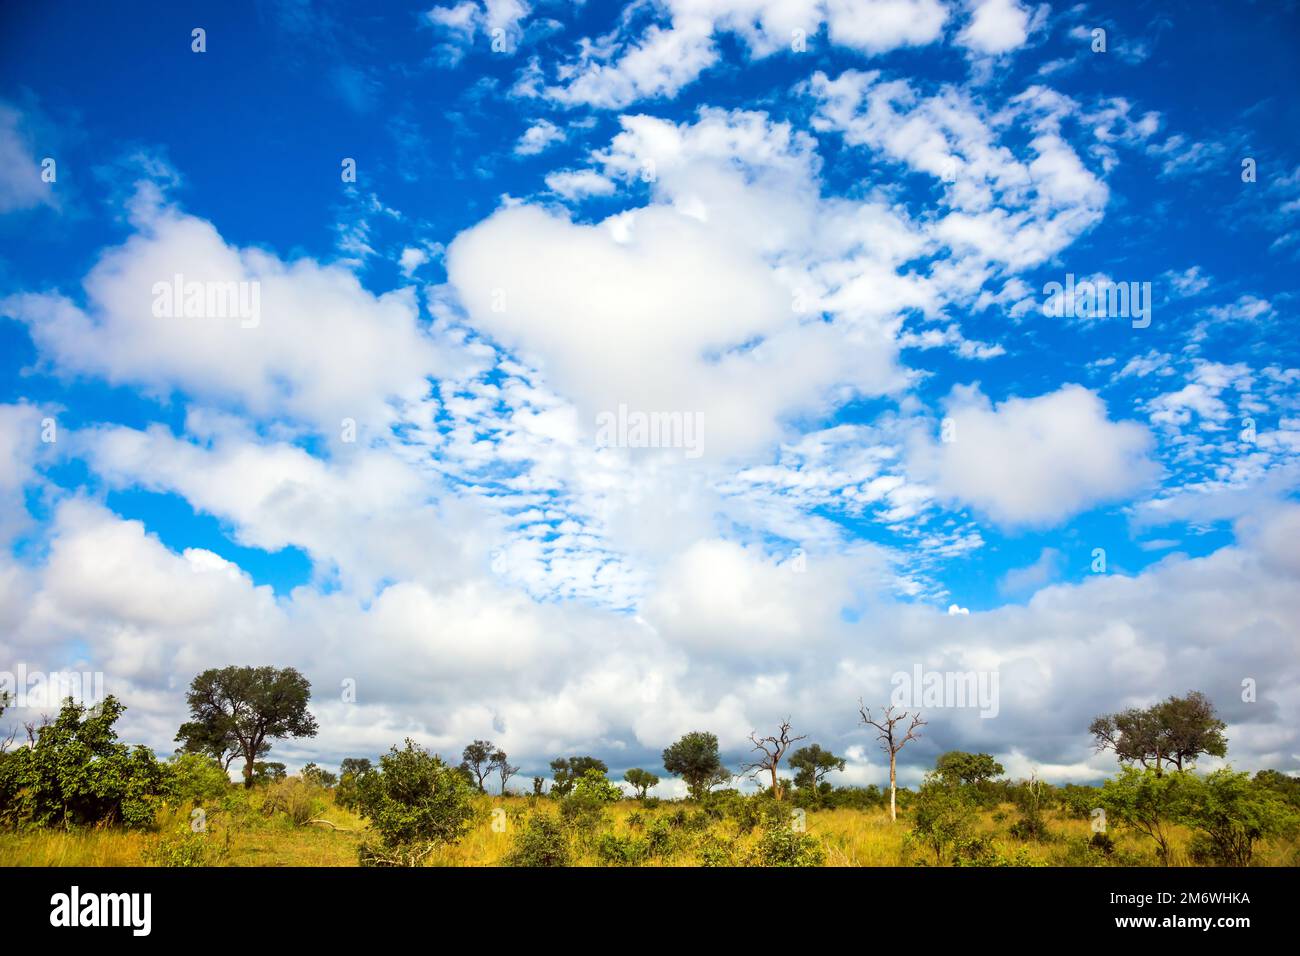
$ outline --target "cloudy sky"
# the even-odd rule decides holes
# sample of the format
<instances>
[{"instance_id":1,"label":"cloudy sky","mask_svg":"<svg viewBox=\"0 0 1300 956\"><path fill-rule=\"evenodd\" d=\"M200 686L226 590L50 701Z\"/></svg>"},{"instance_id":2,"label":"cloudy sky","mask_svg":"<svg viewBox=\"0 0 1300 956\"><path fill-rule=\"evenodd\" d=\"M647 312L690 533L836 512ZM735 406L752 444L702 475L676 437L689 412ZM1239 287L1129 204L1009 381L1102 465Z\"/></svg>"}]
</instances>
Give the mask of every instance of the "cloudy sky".
<instances>
[{"instance_id":1,"label":"cloudy sky","mask_svg":"<svg viewBox=\"0 0 1300 956\"><path fill-rule=\"evenodd\" d=\"M781 719L850 760L839 783L882 783L887 773L856 706L888 704L899 671L996 677L996 715L946 700L925 709L925 736L902 753L908 783L948 748L990 751L1014 774L1091 781L1114 769L1085 733L1092 716L1198 688L1219 706L1237 767L1300 770L1300 360L1295 277L1300 269L1300 14L1292 3L1038 5L1020 0L643 0L630 4L476 0L358 10L339 2L284 1L142 7L56 3L7 5L0 43L0 670L94 670L128 706L122 736L169 753L193 675L227 663L296 666L312 681L319 737L275 746L289 767L377 754L407 735L447 755L479 736L499 742L529 776L563 753L660 770L658 752L686 730L715 731L732 766ZM683 426L648 442L635 425L653 415ZM1083 290L1107 285L1126 294L1092 309ZM40 712L16 707L1 719L12 726ZM210 290L239 290L224 310Z\"/></svg>"}]
</instances>

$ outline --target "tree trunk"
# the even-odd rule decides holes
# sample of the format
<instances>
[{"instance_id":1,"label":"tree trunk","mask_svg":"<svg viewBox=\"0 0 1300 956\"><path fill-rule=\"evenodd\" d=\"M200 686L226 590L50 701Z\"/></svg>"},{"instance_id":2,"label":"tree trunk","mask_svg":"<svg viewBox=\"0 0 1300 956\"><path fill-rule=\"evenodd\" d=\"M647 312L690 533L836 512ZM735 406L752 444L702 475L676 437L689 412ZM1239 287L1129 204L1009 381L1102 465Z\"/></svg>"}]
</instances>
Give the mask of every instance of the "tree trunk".
<instances>
[{"instance_id":1,"label":"tree trunk","mask_svg":"<svg viewBox=\"0 0 1300 956\"><path fill-rule=\"evenodd\" d=\"M891 751L890 758L890 802L891 822L896 822L896 759L895 754Z\"/></svg>"},{"instance_id":2,"label":"tree trunk","mask_svg":"<svg viewBox=\"0 0 1300 956\"><path fill-rule=\"evenodd\" d=\"M779 801L782 799L782 793L778 786L778 782L777 773L775 767L771 767L770 771L772 783L772 791L775 799Z\"/></svg>"}]
</instances>

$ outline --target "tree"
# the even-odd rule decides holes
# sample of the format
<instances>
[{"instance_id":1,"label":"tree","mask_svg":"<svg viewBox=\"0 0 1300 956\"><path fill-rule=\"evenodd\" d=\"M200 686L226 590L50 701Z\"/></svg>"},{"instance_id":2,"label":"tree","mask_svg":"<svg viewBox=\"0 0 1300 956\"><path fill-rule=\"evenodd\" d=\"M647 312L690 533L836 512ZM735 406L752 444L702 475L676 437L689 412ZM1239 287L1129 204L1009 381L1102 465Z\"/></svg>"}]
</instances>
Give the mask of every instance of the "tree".
<instances>
[{"instance_id":1,"label":"tree","mask_svg":"<svg viewBox=\"0 0 1300 956\"><path fill-rule=\"evenodd\" d=\"M1163 864L1169 864L1172 829L1182 812L1181 805L1187 785L1187 775L1181 772L1166 775L1151 768L1138 769L1131 766L1123 766L1118 777L1104 781L1101 790L1100 803L1108 823L1112 822L1149 837L1155 842L1158 857Z\"/></svg>"},{"instance_id":2,"label":"tree","mask_svg":"<svg viewBox=\"0 0 1300 956\"><path fill-rule=\"evenodd\" d=\"M1159 775L1167 762L1179 770L1189 768L1200 755L1226 756L1227 741L1223 734L1226 725L1217 715L1211 701L1202 693L1192 690L1184 699L1173 696L1148 708L1131 708L1120 713L1099 716L1089 726L1097 751L1113 750L1121 763L1139 763L1143 768L1152 767Z\"/></svg>"},{"instance_id":3,"label":"tree","mask_svg":"<svg viewBox=\"0 0 1300 956\"><path fill-rule=\"evenodd\" d=\"M334 787L338 781L336 775L321 768L313 762L304 766L300 774L302 779L326 789Z\"/></svg>"},{"instance_id":4,"label":"tree","mask_svg":"<svg viewBox=\"0 0 1300 956\"><path fill-rule=\"evenodd\" d=\"M573 756L569 758L558 758L550 762L550 767L553 773L554 784L551 795L562 798L569 794L577 781L583 777L589 770L597 770L603 774L608 773L608 766L602 761L592 756Z\"/></svg>"},{"instance_id":5,"label":"tree","mask_svg":"<svg viewBox=\"0 0 1300 956\"><path fill-rule=\"evenodd\" d=\"M751 731L750 740L754 745L752 749L762 755L742 767L742 772L748 772L751 778L756 778L765 771L770 777L772 794L775 799L782 800L783 790L778 774L780 762L786 752L793 743L805 739L806 735L792 737L790 721L788 717L780 723L777 734L761 737L757 736L757 731Z\"/></svg>"},{"instance_id":6,"label":"tree","mask_svg":"<svg viewBox=\"0 0 1300 956\"><path fill-rule=\"evenodd\" d=\"M908 742L919 738L918 728L927 724L918 714L912 715L910 723L905 731L901 731L897 725L908 718L909 714L905 712L895 715L893 706L886 708L880 721L871 718L869 709L865 708L860 700L859 711L862 723L877 729L879 741L889 760L890 788L890 807L891 821L897 820L896 798L896 755Z\"/></svg>"},{"instance_id":7,"label":"tree","mask_svg":"<svg viewBox=\"0 0 1300 956\"><path fill-rule=\"evenodd\" d=\"M232 750L245 760L244 778L246 788L254 784L255 763L270 750L271 740L316 736L317 722L307 710L311 685L295 668L231 667L206 670L194 678L186 698L193 720L182 725L176 737L188 752L208 753L229 766Z\"/></svg>"},{"instance_id":8,"label":"tree","mask_svg":"<svg viewBox=\"0 0 1300 956\"><path fill-rule=\"evenodd\" d=\"M373 770L371 762L368 758L345 758L340 765L339 781L335 791L335 800L338 805L346 809L355 809L358 805L360 793L360 781L363 776Z\"/></svg>"},{"instance_id":9,"label":"tree","mask_svg":"<svg viewBox=\"0 0 1300 956\"><path fill-rule=\"evenodd\" d=\"M797 750L791 755L788 762L790 767L796 771L795 783L798 788L808 791L815 796L820 795L822 780L833 771L842 771L846 763L845 759L837 756L815 743Z\"/></svg>"},{"instance_id":10,"label":"tree","mask_svg":"<svg viewBox=\"0 0 1300 956\"><path fill-rule=\"evenodd\" d=\"M492 755L490 765L499 775L501 783L501 795L505 794L508 780L517 773L520 768L509 763L507 755L504 751L498 750Z\"/></svg>"},{"instance_id":11,"label":"tree","mask_svg":"<svg viewBox=\"0 0 1300 956\"><path fill-rule=\"evenodd\" d=\"M1194 861L1229 866L1250 866L1256 842L1281 835L1294 833L1297 827L1297 815L1278 792L1243 773L1224 768L1200 778L1188 773L1177 815L1178 821L1195 832L1189 851Z\"/></svg>"},{"instance_id":12,"label":"tree","mask_svg":"<svg viewBox=\"0 0 1300 956\"><path fill-rule=\"evenodd\" d=\"M624 780L634 788L637 797L642 800L646 800L648 790L654 788L660 781L659 777L641 768L631 768L624 774Z\"/></svg>"},{"instance_id":13,"label":"tree","mask_svg":"<svg viewBox=\"0 0 1300 956\"><path fill-rule=\"evenodd\" d=\"M686 734L675 743L663 751L663 763L667 772L682 777L692 798L701 800L713 785L729 781L730 775L721 762L716 735L706 732L694 731Z\"/></svg>"},{"instance_id":14,"label":"tree","mask_svg":"<svg viewBox=\"0 0 1300 956\"><path fill-rule=\"evenodd\" d=\"M987 781L1004 773L1004 768L990 755L981 753L975 754L959 751L949 751L940 756L936 763L936 773L947 782L969 785L976 785Z\"/></svg>"},{"instance_id":15,"label":"tree","mask_svg":"<svg viewBox=\"0 0 1300 956\"><path fill-rule=\"evenodd\" d=\"M285 764L280 762L267 762L259 761L254 764L252 778L253 785L259 786L281 781L287 779L287 769Z\"/></svg>"},{"instance_id":16,"label":"tree","mask_svg":"<svg viewBox=\"0 0 1300 956\"><path fill-rule=\"evenodd\" d=\"M349 775L357 777L372 769L372 762L367 758L344 758L340 765L340 779Z\"/></svg>"},{"instance_id":17,"label":"tree","mask_svg":"<svg viewBox=\"0 0 1300 956\"><path fill-rule=\"evenodd\" d=\"M380 846L363 844L360 849L361 863L369 865L415 865L438 846L458 841L468 829L474 815L473 784L441 760L408 738L402 751L395 746L381 758L379 770L366 773L360 777L359 812L381 836Z\"/></svg>"},{"instance_id":18,"label":"tree","mask_svg":"<svg viewBox=\"0 0 1300 956\"><path fill-rule=\"evenodd\" d=\"M482 792L486 792L484 782L485 778L492 772L493 768L492 762L496 747L489 741L483 740L476 740L463 750L463 765L473 776L477 782L478 789Z\"/></svg>"},{"instance_id":19,"label":"tree","mask_svg":"<svg viewBox=\"0 0 1300 956\"><path fill-rule=\"evenodd\" d=\"M111 694L92 709L66 698L56 719L29 729L30 745L5 754L0 762L0 814L10 823L29 823L39 826L68 826L122 823L133 828L150 826L154 819L154 802L166 792L167 774L150 749L140 744L133 748L118 742L114 725L126 708Z\"/></svg>"}]
</instances>

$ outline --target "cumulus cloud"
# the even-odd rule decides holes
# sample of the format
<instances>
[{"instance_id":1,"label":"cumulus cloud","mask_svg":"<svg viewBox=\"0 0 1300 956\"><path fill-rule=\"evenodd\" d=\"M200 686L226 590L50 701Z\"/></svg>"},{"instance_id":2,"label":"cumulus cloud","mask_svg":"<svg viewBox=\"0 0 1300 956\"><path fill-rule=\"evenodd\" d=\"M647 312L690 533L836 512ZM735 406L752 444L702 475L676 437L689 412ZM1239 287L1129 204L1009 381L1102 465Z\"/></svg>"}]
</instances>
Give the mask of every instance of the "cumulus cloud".
<instances>
[{"instance_id":1,"label":"cumulus cloud","mask_svg":"<svg viewBox=\"0 0 1300 956\"><path fill-rule=\"evenodd\" d=\"M719 733L729 760L740 761L746 733L791 713L822 745L856 754L847 779L878 782L882 767L871 738L857 726L856 700L884 704L895 672L913 670L992 670L1000 674L998 715L988 720L972 708L932 707L926 737L904 760L904 781L915 781L942 749L979 749L1025 761L1053 779L1094 779L1113 768L1112 759L1092 753L1085 727L1094 715L1196 687L1206 691L1228 719L1233 761L1241 766L1294 766L1296 712L1288 689L1296 680L1297 569L1289 546L1295 511L1241 530L1242 543L1198 559L1171 558L1135 577L1108 575L1043 588L1025 605L960 615L866 597L868 612L850 618L839 611L855 594L854 576L845 564L791 569L726 541L703 541L685 553L644 619L568 605L539 605L478 576L440 584L395 583L371 601L303 588L280 600L235 566L204 549L170 550L142 527L79 498L59 507L47 555L18 593L0 587L7 657L49 670L70 659L105 671L107 687L130 704L123 732L165 751L183 715L183 687L193 672L234 662L292 661L312 680L321 737L280 746L275 752L293 765L379 751L407 733L446 753L481 735L498 741L531 772L560 752L599 752L615 769L650 762L675 735L702 726ZM1250 676L1259 682L1259 703L1240 703L1240 681ZM342 701L343 680L355 680L356 703Z\"/></svg>"},{"instance_id":2,"label":"cumulus cloud","mask_svg":"<svg viewBox=\"0 0 1300 956\"><path fill-rule=\"evenodd\" d=\"M1028 38L1031 20L1030 12L1017 0L967 0L966 5L970 17L958 35L955 42L977 53L988 55L1003 54L1023 46Z\"/></svg>"},{"instance_id":3,"label":"cumulus cloud","mask_svg":"<svg viewBox=\"0 0 1300 956\"><path fill-rule=\"evenodd\" d=\"M950 440L924 440L914 448L914 467L930 478L939 493L980 510L1002 525L1050 525L1101 503L1123 500L1149 484L1159 472L1149 455L1154 441L1144 425L1109 419L1104 403L1094 392L1077 385L1068 385L1035 398L1010 398L995 405L976 387L956 388L945 405L945 426Z\"/></svg>"},{"instance_id":4,"label":"cumulus cloud","mask_svg":"<svg viewBox=\"0 0 1300 956\"><path fill-rule=\"evenodd\" d=\"M25 322L46 363L61 374L99 376L112 383L135 385L163 400L182 387L188 394L261 416L280 416L337 436L344 419L375 426L393 420L392 405L418 401L429 392L428 377L450 367L451 352L436 343L421 320L413 289L399 289L379 296L368 292L350 270L305 259L285 261L264 250L227 245L212 224L154 200L144 191L133 206L134 233L123 244L104 251L83 282L84 305L59 292L19 294L0 301L0 312ZM206 294L196 316L178 315L170 292L180 276L181 286L235 291L229 301L259 309L207 309Z\"/></svg>"}]
</instances>

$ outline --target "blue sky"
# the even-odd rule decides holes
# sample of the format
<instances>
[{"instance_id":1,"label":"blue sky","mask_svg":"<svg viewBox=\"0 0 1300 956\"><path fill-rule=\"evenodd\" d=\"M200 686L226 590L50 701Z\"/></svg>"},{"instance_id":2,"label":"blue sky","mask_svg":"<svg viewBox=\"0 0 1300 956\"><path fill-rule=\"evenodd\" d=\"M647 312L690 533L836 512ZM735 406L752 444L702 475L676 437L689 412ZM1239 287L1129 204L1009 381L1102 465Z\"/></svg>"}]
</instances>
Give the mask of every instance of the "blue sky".
<instances>
[{"instance_id":1,"label":"blue sky","mask_svg":"<svg viewBox=\"0 0 1300 956\"><path fill-rule=\"evenodd\" d=\"M104 671L136 734L167 750L185 683L203 666L264 662L301 667L318 688L322 737L282 748L289 763L379 751L408 732L444 751L490 735L534 770L562 751L646 762L676 734L707 724L738 754L749 731L789 713L851 759L845 780L879 782L880 760L853 720L855 697L887 698L891 673L912 667L1001 672L1002 717L941 713L926 748L981 748L1063 780L1103 773L1082 732L1090 715L1196 688L1211 694L1230 721L1237 762L1295 769L1296 551L1300 406L1295 276L1300 258L1299 11L1290 3L1032 5L1014 0L666 0L628 5L469 0L367 11L307 1L123 9L58 3L6 10L0 44L0 476L6 656L35 669L76 665ZM258 286L258 316L157 316L155 284L175 276ZM1149 297L1149 317L1044 314L1048 284L1067 278L1133 287ZM699 449L603 441L598 423L621 407L700 423ZM357 704L331 699L353 677L363 689ZM1242 701L1241 681L1266 678L1257 701Z\"/></svg>"}]
</instances>

